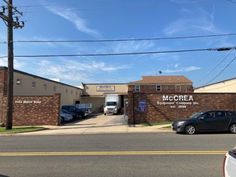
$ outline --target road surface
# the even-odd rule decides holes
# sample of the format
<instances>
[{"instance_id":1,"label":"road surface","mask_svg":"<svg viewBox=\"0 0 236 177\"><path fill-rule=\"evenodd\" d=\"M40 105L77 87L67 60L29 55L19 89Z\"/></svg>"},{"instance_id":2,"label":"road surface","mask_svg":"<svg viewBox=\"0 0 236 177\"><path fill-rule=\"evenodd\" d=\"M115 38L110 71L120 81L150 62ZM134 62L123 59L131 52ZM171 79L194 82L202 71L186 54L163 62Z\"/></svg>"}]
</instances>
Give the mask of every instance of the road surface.
<instances>
[{"instance_id":1,"label":"road surface","mask_svg":"<svg viewBox=\"0 0 236 177\"><path fill-rule=\"evenodd\" d=\"M146 134L139 133L137 134L114 134L92 135L72 135L50 136L8 136L0 137L0 173L2 176L17 177L34 177L38 176L51 177L76 177L99 177L103 176L120 177L142 177L146 176L151 177L171 177L175 176L186 177L192 176L197 177L222 177L222 163L225 151L229 150L236 144L235 135L227 134L204 134L191 136L185 135L179 135L172 133L144 133Z\"/></svg>"}]
</instances>

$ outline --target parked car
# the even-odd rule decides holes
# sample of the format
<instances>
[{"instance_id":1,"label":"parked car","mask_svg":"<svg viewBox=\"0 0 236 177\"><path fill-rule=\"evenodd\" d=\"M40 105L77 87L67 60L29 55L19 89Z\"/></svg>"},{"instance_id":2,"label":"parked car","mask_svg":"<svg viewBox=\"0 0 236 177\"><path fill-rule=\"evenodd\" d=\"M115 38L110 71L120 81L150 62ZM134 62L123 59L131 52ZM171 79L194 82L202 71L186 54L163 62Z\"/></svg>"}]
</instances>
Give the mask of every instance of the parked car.
<instances>
[{"instance_id":1,"label":"parked car","mask_svg":"<svg viewBox=\"0 0 236 177\"><path fill-rule=\"evenodd\" d=\"M232 177L236 176L236 146L234 149L226 153L223 163L223 176L226 177Z\"/></svg>"},{"instance_id":2,"label":"parked car","mask_svg":"<svg viewBox=\"0 0 236 177\"><path fill-rule=\"evenodd\" d=\"M230 111L207 111L205 112L198 112L194 114L187 119L176 121L173 122L172 126L173 130L174 130L178 133L194 134L198 132L204 132L223 131L229 131L232 133L236 133L236 112Z\"/></svg>"},{"instance_id":3,"label":"parked car","mask_svg":"<svg viewBox=\"0 0 236 177\"><path fill-rule=\"evenodd\" d=\"M62 109L60 112L60 118L62 123L72 121L73 120L74 114L71 113L67 111Z\"/></svg>"},{"instance_id":4,"label":"parked car","mask_svg":"<svg viewBox=\"0 0 236 177\"><path fill-rule=\"evenodd\" d=\"M81 110L85 113L85 117L86 117L90 114L92 113L92 104L90 103L82 103L74 105L77 106L75 107Z\"/></svg>"},{"instance_id":5,"label":"parked car","mask_svg":"<svg viewBox=\"0 0 236 177\"><path fill-rule=\"evenodd\" d=\"M91 110L86 108L80 108L78 109L84 112L84 116L87 117L90 113L91 115Z\"/></svg>"},{"instance_id":6,"label":"parked car","mask_svg":"<svg viewBox=\"0 0 236 177\"><path fill-rule=\"evenodd\" d=\"M74 119L79 118L84 118L85 116L85 112L82 110L75 107L77 106L73 105L64 105L60 108L63 110L65 110L69 112L74 115Z\"/></svg>"}]
</instances>

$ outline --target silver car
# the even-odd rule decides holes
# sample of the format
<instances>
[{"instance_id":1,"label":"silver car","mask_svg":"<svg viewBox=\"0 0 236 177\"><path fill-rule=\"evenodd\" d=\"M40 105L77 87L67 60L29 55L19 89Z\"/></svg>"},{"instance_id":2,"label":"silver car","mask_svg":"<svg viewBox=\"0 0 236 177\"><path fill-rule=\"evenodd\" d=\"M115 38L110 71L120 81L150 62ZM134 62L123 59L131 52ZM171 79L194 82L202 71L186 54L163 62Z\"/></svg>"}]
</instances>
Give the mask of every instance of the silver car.
<instances>
[{"instance_id":1,"label":"silver car","mask_svg":"<svg viewBox=\"0 0 236 177\"><path fill-rule=\"evenodd\" d=\"M72 120L73 120L73 114L71 114L71 113L67 111L62 109L60 112L60 117L62 124L64 122L68 122Z\"/></svg>"}]
</instances>

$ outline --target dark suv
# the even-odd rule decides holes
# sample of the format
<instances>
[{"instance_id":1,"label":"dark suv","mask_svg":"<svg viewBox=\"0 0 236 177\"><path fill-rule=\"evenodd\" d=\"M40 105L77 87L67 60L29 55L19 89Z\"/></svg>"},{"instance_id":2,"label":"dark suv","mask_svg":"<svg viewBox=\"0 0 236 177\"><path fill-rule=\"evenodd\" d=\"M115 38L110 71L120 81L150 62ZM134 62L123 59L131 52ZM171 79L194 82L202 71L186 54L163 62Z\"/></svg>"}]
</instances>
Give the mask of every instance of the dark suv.
<instances>
[{"instance_id":1,"label":"dark suv","mask_svg":"<svg viewBox=\"0 0 236 177\"><path fill-rule=\"evenodd\" d=\"M75 107L77 106L71 105L64 105L60 108L63 110L67 110L66 111L71 113L72 114L73 114L74 119L79 118L85 118L85 112L84 111L77 108Z\"/></svg>"},{"instance_id":2,"label":"dark suv","mask_svg":"<svg viewBox=\"0 0 236 177\"><path fill-rule=\"evenodd\" d=\"M232 111L208 111L204 112L199 112L195 113L188 119L181 120L173 122L172 127L177 133L180 133L193 134L197 132L204 132L223 131L229 131L232 133L236 133L236 112Z\"/></svg>"}]
</instances>

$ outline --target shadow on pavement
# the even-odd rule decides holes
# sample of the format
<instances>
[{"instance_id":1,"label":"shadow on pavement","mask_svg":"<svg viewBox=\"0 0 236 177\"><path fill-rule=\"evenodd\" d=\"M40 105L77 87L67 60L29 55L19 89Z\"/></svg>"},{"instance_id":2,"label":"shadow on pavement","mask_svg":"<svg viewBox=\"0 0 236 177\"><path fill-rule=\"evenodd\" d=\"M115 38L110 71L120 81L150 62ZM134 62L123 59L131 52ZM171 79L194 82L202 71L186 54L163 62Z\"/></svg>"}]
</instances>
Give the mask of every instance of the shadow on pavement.
<instances>
[{"instance_id":1,"label":"shadow on pavement","mask_svg":"<svg viewBox=\"0 0 236 177\"><path fill-rule=\"evenodd\" d=\"M98 125L86 126L76 125L78 126L74 125L73 125L70 127L66 127L66 126L60 129L56 128L55 129L53 128L49 129L52 130L60 130L73 129L77 129L92 128L101 128L110 127L121 126L125 124L113 124L115 125L109 124L111 125Z\"/></svg>"},{"instance_id":2,"label":"shadow on pavement","mask_svg":"<svg viewBox=\"0 0 236 177\"><path fill-rule=\"evenodd\" d=\"M0 177L10 177L5 175L4 175L0 174Z\"/></svg>"},{"instance_id":3,"label":"shadow on pavement","mask_svg":"<svg viewBox=\"0 0 236 177\"><path fill-rule=\"evenodd\" d=\"M75 124L83 121L86 120L93 118L96 118L97 114L92 114L94 115L90 115L83 119L78 119L67 122L60 123L62 124L59 126L66 126L77 125Z\"/></svg>"},{"instance_id":4,"label":"shadow on pavement","mask_svg":"<svg viewBox=\"0 0 236 177\"><path fill-rule=\"evenodd\" d=\"M226 134L231 135L235 135L229 132L200 132L193 135L189 135L184 133L175 133L178 135L192 136L203 135L215 135L213 134L218 135L222 134L222 135Z\"/></svg>"}]
</instances>

